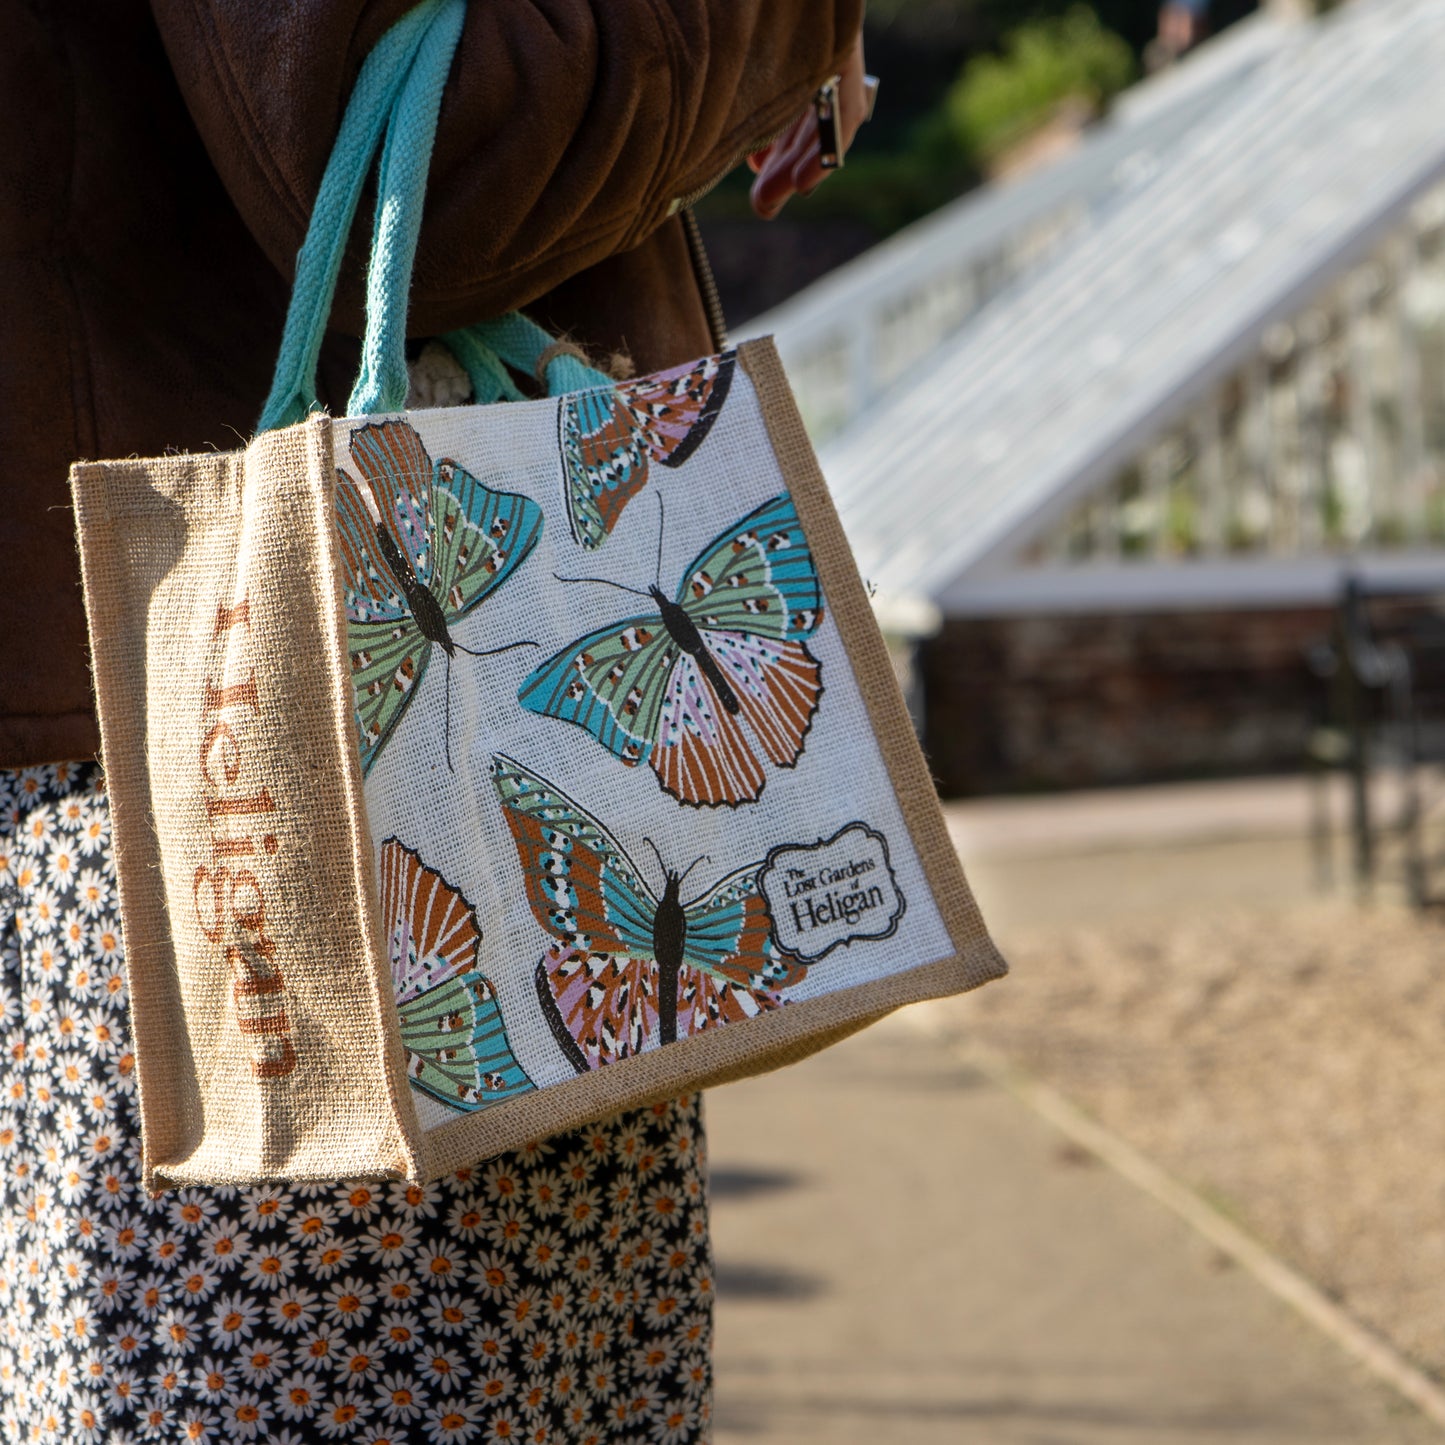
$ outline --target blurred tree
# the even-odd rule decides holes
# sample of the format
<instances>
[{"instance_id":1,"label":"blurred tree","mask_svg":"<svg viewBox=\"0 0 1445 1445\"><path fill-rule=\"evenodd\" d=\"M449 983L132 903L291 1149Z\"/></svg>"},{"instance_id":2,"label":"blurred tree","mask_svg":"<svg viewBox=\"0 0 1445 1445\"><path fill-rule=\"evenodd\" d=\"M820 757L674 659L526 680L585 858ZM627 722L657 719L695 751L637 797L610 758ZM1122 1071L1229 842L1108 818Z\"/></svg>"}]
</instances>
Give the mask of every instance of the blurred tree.
<instances>
[{"instance_id":1,"label":"blurred tree","mask_svg":"<svg viewBox=\"0 0 1445 1445\"><path fill-rule=\"evenodd\" d=\"M974 169L987 169L1008 149L1050 120L1064 103L1072 103L1088 116L1103 112L1111 98L1134 80L1136 68L1133 54L1124 39L1104 28L1093 10L1079 3L1062 16L1047 17L1026 23L1005 36L1001 55L985 54L970 60L942 103L954 142Z\"/></svg>"}]
</instances>

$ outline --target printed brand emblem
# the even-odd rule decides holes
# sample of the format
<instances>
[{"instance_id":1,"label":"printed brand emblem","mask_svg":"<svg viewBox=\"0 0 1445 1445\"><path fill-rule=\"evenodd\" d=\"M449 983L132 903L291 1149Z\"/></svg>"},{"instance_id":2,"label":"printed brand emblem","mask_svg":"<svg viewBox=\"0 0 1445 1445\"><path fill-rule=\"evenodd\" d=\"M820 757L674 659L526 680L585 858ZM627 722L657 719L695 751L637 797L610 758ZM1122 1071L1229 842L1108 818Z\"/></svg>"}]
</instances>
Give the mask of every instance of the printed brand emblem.
<instances>
[{"instance_id":1,"label":"printed brand emblem","mask_svg":"<svg viewBox=\"0 0 1445 1445\"><path fill-rule=\"evenodd\" d=\"M773 937L779 948L810 964L842 945L888 937L894 934L905 911L905 900L892 871L886 838L859 821L846 826L831 838L811 845L785 845L772 849L758 878L758 887L767 900L773 921Z\"/></svg>"}]
</instances>

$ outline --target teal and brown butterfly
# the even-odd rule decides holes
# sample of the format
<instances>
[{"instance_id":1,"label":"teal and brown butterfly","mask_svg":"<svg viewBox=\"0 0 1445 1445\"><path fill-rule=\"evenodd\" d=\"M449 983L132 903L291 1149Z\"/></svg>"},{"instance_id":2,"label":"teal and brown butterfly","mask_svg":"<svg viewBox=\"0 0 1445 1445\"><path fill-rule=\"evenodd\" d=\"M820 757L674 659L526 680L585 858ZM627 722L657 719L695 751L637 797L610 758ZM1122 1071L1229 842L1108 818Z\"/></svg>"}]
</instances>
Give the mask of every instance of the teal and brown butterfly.
<instances>
[{"instance_id":1,"label":"teal and brown butterfly","mask_svg":"<svg viewBox=\"0 0 1445 1445\"><path fill-rule=\"evenodd\" d=\"M673 599L654 584L645 590L623 587L653 602L656 611L619 620L567 645L524 680L517 695L525 708L584 728L626 766L651 765L663 790L689 806L737 806L757 799L766 783L763 759L782 769L796 765L823 694L821 666L806 644L823 620L823 598L813 559L792 499L785 491L725 528L685 569Z\"/></svg>"},{"instance_id":2,"label":"teal and brown butterfly","mask_svg":"<svg viewBox=\"0 0 1445 1445\"><path fill-rule=\"evenodd\" d=\"M550 941L536 971L537 993L560 1047L579 1073L777 1008L806 975L806 966L776 947L768 905L756 885L761 863L738 868L686 903L681 891L697 860L680 872L657 858L661 887L655 889L605 826L555 786L510 757L494 756L491 775L522 866L527 904Z\"/></svg>"},{"instance_id":3,"label":"teal and brown butterfly","mask_svg":"<svg viewBox=\"0 0 1445 1445\"><path fill-rule=\"evenodd\" d=\"M451 459L432 460L416 430L404 420L359 425L350 435L350 454L361 480L338 467L336 500L344 606L364 772L369 773L418 692L435 646L443 651L448 668L447 729L450 709L450 662L457 651L483 657L506 648L477 652L458 643L452 630L515 572L541 538L542 510L527 496L490 489Z\"/></svg>"},{"instance_id":4,"label":"teal and brown butterfly","mask_svg":"<svg viewBox=\"0 0 1445 1445\"><path fill-rule=\"evenodd\" d=\"M477 966L482 935L474 910L461 893L395 837L381 847L381 910L387 936L394 992L411 1085L457 1112L473 1112L532 1090L534 1085L513 1054L494 988Z\"/></svg>"},{"instance_id":5,"label":"teal and brown butterfly","mask_svg":"<svg viewBox=\"0 0 1445 1445\"><path fill-rule=\"evenodd\" d=\"M614 529L625 507L647 484L653 463L677 469L697 451L720 413L729 390L736 363L736 352L727 352L620 384L565 396L559 403L558 421L567 512L574 539L586 550L598 549Z\"/></svg>"}]
</instances>

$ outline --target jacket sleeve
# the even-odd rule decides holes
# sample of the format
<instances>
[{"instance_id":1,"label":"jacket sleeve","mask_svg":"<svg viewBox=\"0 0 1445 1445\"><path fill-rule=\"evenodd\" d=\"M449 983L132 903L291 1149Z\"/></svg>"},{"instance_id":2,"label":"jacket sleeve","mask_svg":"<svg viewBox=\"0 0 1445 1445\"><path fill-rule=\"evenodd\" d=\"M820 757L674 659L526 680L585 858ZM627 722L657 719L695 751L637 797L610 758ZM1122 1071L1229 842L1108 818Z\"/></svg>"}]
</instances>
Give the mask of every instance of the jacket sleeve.
<instances>
[{"instance_id":1,"label":"jacket sleeve","mask_svg":"<svg viewBox=\"0 0 1445 1445\"><path fill-rule=\"evenodd\" d=\"M608 255L636 246L678 206L792 121L824 78L837 70L861 23L862 0L473 0L449 79L433 159L412 299L411 329L430 333L524 304ZM411 0L294 0L279 6L211 0L151 0L168 55L206 149L246 224L277 267L289 277L349 91L366 54ZM343 280L337 320L357 325L362 226L357 223Z\"/></svg>"}]
</instances>

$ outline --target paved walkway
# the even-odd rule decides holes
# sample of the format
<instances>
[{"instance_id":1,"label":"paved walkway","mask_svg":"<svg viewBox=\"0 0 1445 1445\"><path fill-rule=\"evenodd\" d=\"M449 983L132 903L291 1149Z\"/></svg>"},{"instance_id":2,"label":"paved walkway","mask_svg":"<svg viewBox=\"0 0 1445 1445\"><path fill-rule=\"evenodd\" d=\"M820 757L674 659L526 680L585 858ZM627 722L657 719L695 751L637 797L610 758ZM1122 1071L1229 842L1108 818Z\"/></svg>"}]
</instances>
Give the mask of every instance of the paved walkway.
<instances>
[{"instance_id":1,"label":"paved walkway","mask_svg":"<svg viewBox=\"0 0 1445 1445\"><path fill-rule=\"evenodd\" d=\"M954 1445L1304 1445L1423 1445L1445 1436L1174 1217L960 1061L945 1038L919 1030L904 1014L784 1073L717 1090L708 1097L719 1298L716 1445ZM1041 883L1053 879L1058 921L1088 907L1130 910L1130 883L1153 858L1156 875L1137 904L1154 907L1161 887L1182 906L1198 906L1256 877L1268 858L1307 887L1301 842L1268 825L1163 839L1131 824L1110 867L1099 863L1102 814L1084 828L1074 799L1075 871L1056 846L978 863L979 890L1005 938L1011 920L1037 921ZM1097 892L1111 878L1122 881L1100 905ZM1217 852L1201 886L1200 855ZM1034 828L1044 811L1028 799ZM1243 811L1268 816L1256 799Z\"/></svg>"},{"instance_id":2,"label":"paved walkway","mask_svg":"<svg viewBox=\"0 0 1445 1445\"><path fill-rule=\"evenodd\" d=\"M1249 837L1303 836L1308 830L1310 795L1304 778L1289 776L1215 782L1172 783L1124 789L1090 790L1053 795L974 799L947 804L945 811L955 843L964 855L1006 856L1072 853L1095 847L1124 847L1149 842L1234 840ZM1334 817L1342 821L1347 800L1341 780L1333 779L1330 796ZM1394 796L1385 783L1375 790L1381 806L1389 806Z\"/></svg>"},{"instance_id":3,"label":"paved walkway","mask_svg":"<svg viewBox=\"0 0 1445 1445\"><path fill-rule=\"evenodd\" d=\"M956 1061L942 1042L892 1020L785 1073L715 1091L708 1100L719 1305L716 1445L1151 1445L1415 1445L1443 1436L1162 1208L1064 1140L1020 1103Z\"/></svg>"}]
</instances>

